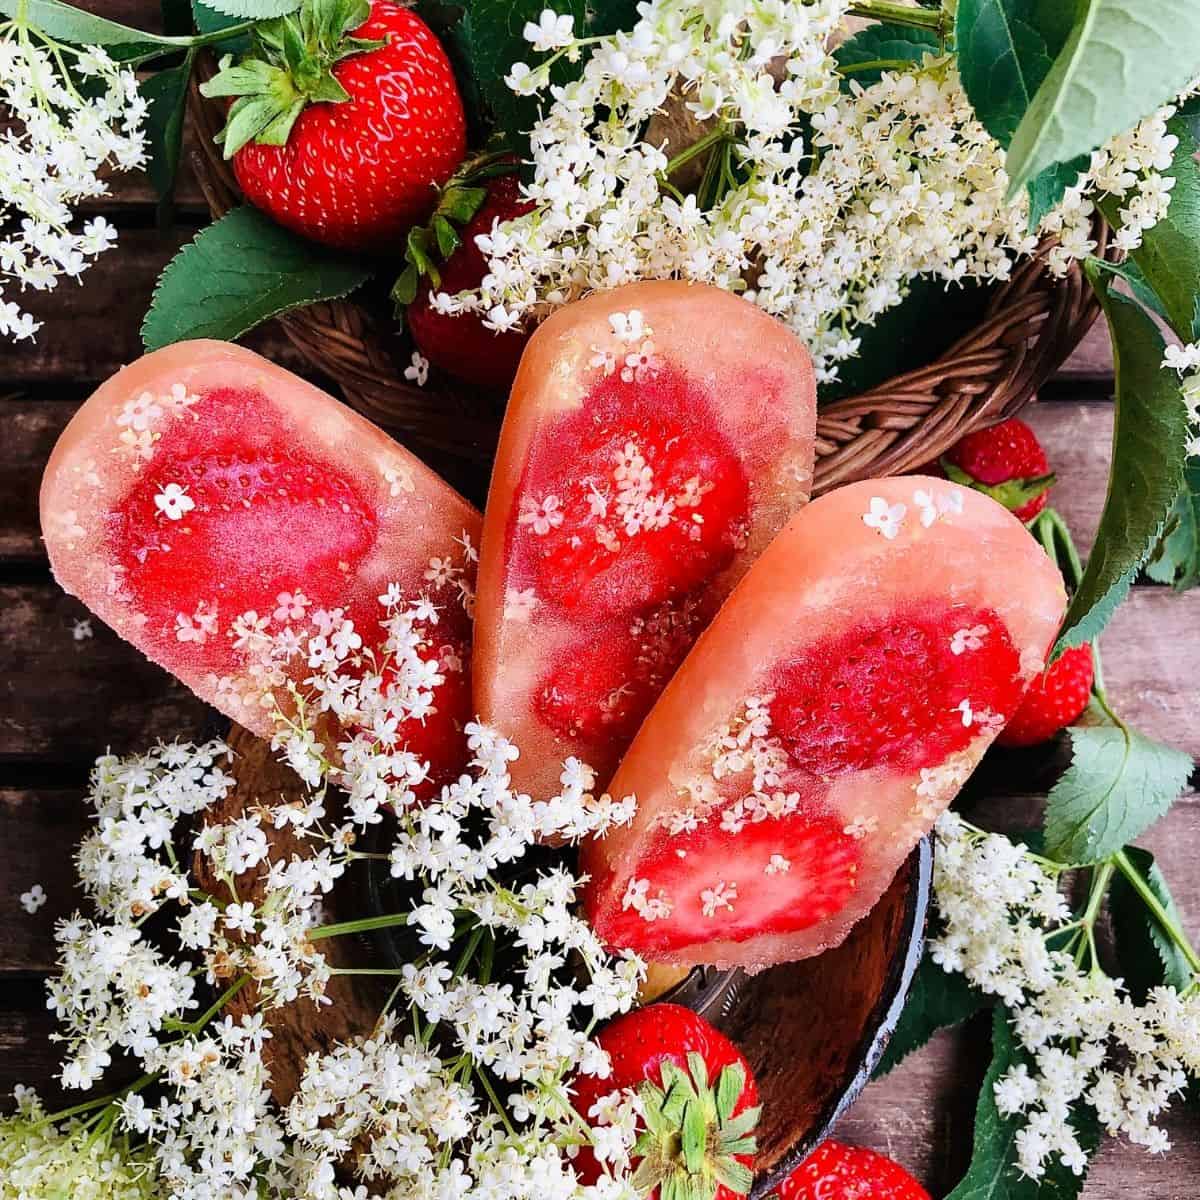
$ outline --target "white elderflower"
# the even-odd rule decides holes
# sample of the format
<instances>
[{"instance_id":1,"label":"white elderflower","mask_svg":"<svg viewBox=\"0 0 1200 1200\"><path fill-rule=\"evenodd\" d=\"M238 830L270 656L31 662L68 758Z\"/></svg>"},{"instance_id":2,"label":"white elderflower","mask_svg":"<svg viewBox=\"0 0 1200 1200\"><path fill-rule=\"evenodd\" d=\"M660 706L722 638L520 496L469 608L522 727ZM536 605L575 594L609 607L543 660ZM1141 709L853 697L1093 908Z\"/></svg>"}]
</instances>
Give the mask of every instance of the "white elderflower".
<instances>
[{"instance_id":1,"label":"white elderflower","mask_svg":"<svg viewBox=\"0 0 1200 1200\"><path fill-rule=\"evenodd\" d=\"M73 228L76 205L108 194L107 174L140 168L145 160L145 120L147 108L132 70L118 66L103 49L45 44L20 18L0 30L0 109L7 131L0 143L0 227L8 231L0 240L0 335L16 340L32 338L40 325L3 292L7 289L47 291L54 288L62 278L78 279L89 263L116 242L116 231L100 216ZM65 74L66 67L79 79L75 82Z\"/></svg>"},{"instance_id":2,"label":"white elderflower","mask_svg":"<svg viewBox=\"0 0 1200 1200\"><path fill-rule=\"evenodd\" d=\"M976 832L950 812L939 818L933 881L942 932L930 942L932 957L947 971L963 973L974 986L1008 1006L1012 1027L1029 1061L1015 1065L995 1085L995 1101L1001 1114L1023 1118L1016 1140L1018 1166L1028 1176L1039 1179L1051 1163L1059 1162L1079 1175L1088 1163L1070 1116L1077 1107L1091 1105L1107 1131L1156 1152L1168 1148L1167 1136L1156 1123L1191 1076L1200 1074L1200 987L1181 993L1157 987L1140 1007L1097 964L1089 918L1074 920L1060 883L1067 868L1037 857L1006 837Z\"/></svg>"},{"instance_id":3,"label":"white elderflower","mask_svg":"<svg viewBox=\"0 0 1200 1200\"><path fill-rule=\"evenodd\" d=\"M41 884L34 884L30 889L20 895L19 901L24 911L30 915L36 914L45 904L48 898Z\"/></svg>"}]
</instances>

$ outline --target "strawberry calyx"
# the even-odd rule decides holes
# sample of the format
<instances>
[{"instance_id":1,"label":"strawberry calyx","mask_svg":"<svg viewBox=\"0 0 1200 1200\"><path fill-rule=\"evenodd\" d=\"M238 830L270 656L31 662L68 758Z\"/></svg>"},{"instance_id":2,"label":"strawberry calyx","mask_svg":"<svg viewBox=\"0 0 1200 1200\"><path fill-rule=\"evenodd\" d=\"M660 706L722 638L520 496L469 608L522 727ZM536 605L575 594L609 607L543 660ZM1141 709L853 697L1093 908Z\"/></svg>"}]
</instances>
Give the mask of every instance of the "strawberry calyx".
<instances>
[{"instance_id":1,"label":"strawberry calyx","mask_svg":"<svg viewBox=\"0 0 1200 1200\"><path fill-rule=\"evenodd\" d=\"M351 97L333 73L333 67L347 57L381 49L387 42L349 36L370 17L369 0L305 0L298 11L257 25L254 52L236 62L230 54L221 60L219 73L199 87L205 98L235 97L224 128L216 137L227 160L248 143L284 146L300 113L309 103L343 103Z\"/></svg>"},{"instance_id":2,"label":"strawberry calyx","mask_svg":"<svg viewBox=\"0 0 1200 1200\"><path fill-rule=\"evenodd\" d=\"M746 1073L740 1064L725 1065L712 1086L703 1056L693 1051L687 1055L687 1071L667 1059L660 1064L661 1087L646 1079L638 1088L645 1124L632 1153L639 1162L632 1181L640 1196L656 1193L661 1200L714 1200L722 1187L738 1195L748 1195L753 1181L752 1171L740 1158L754 1155L757 1148L754 1133L762 1108L755 1106L734 1115L746 1085Z\"/></svg>"},{"instance_id":3,"label":"strawberry calyx","mask_svg":"<svg viewBox=\"0 0 1200 1200\"><path fill-rule=\"evenodd\" d=\"M460 231L477 215L487 199L486 181L517 171L519 163L506 149L486 152L468 158L445 185L438 189L438 200L428 224L410 229L406 241L405 266L393 287L391 297L397 308L396 317L401 318L403 308L412 303L416 296L422 279L427 277L435 288L442 284L439 263L445 263L462 244Z\"/></svg>"},{"instance_id":4,"label":"strawberry calyx","mask_svg":"<svg viewBox=\"0 0 1200 1200\"><path fill-rule=\"evenodd\" d=\"M953 482L971 488L988 496L1012 512L1016 512L1038 498L1056 482L1056 474L1052 472L1037 476L1015 478L996 484L985 484L943 456L940 460L940 465L947 478Z\"/></svg>"}]
</instances>

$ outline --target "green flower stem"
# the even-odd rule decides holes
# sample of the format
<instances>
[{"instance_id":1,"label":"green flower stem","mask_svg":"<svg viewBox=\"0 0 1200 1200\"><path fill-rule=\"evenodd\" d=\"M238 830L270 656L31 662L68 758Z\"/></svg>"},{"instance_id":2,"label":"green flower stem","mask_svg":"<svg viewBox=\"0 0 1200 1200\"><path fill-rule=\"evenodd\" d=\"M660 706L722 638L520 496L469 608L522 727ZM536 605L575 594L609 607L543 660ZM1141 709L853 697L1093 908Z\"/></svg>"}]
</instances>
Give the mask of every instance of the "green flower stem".
<instances>
[{"instance_id":1,"label":"green flower stem","mask_svg":"<svg viewBox=\"0 0 1200 1200\"><path fill-rule=\"evenodd\" d=\"M47 1115L35 1122L32 1128L37 1128L101 1108L143 1089L158 1078L157 1073L147 1073L120 1090Z\"/></svg>"},{"instance_id":2,"label":"green flower stem","mask_svg":"<svg viewBox=\"0 0 1200 1200\"><path fill-rule=\"evenodd\" d=\"M474 1074L495 1110L499 1116L509 1134L515 1138L518 1135L505 1106L499 1098L487 1073L482 1067L475 1069Z\"/></svg>"},{"instance_id":3,"label":"green flower stem","mask_svg":"<svg viewBox=\"0 0 1200 1200\"><path fill-rule=\"evenodd\" d=\"M721 124L671 158L660 176L665 180L679 168L717 143L730 137L729 132L725 126Z\"/></svg>"},{"instance_id":4,"label":"green flower stem","mask_svg":"<svg viewBox=\"0 0 1200 1200\"><path fill-rule=\"evenodd\" d=\"M408 913L394 913L326 925L309 930L307 936L309 941L315 941L333 937L353 934L406 925L408 920Z\"/></svg>"},{"instance_id":5,"label":"green flower stem","mask_svg":"<svg viewBox=\"0 0 1200 1200\"><path fill-rule=\"evenodd\" d=\"M244 974L226 989L202 1015L185 1027L192 1034L198 1033L202 1029L215 1017L219 1014L232 999L249 983L251 978L250 974Z\"/></svg>"},{"instance_id":6,"label":"green flower stem","mask_svg":"<svg viewBox=\"0 0 1200 1200\"><path fill-rule=\"evenodd\" d=\"M1200 956L1185 933L1168 913L1129 858L1124 849L1111 856L1110 864L1122 874L1184 956L1195 975L1200 976Z\"/></svg>"},{"instance_id":7,"label":"green flower stem","mask_svg":"<svg viewBox=\"0 0 1200 1200\"><path fill-rule=\"evenodd\" d=\"M854 15L897 24L909 27L930 29L940 36L945 33L945 16L941 11L916 8L889 0L855 0L849 7L849 12Z\"/></svg>"},{"instance_id":8,"label":"green flower stem","mask_svg":"<svg viewBox=\"0 0 1200 1200\"><path fill-rule=\"evenodd\" d=\"M330 972L331 976L374 976L401 977L403 973L402 969L390 968L331 968Z\"/></svg>"}]
</instances>

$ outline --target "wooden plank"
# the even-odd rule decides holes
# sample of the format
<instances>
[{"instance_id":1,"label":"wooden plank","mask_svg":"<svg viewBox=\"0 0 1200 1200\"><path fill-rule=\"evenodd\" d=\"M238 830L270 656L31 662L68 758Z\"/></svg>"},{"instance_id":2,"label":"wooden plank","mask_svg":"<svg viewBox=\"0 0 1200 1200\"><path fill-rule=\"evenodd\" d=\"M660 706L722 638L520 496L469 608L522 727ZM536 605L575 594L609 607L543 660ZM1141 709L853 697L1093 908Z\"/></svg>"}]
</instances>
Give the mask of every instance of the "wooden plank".
<instances>
[{"instance_id":1,"label":"wooden plank","mask_svg":"<svg viewBox=\"0 0 1200 1200\"><path fill-rule=\"evenodd\" d=\"M13 917L7 924L0 960L0 975L16 972L48 972L55 967L53 932L55 922L78 908L82 898L77 886L72 853L88 829L90 808L84 803L82 789L0 789L0 883L0 906ZM42 884L48 901L32 916L21 911L20 896L35 884Z\"/></svg>"},{"instance_id":2,"label":"wooden plank","mask_svg":"<svg viewBox=\"0 0 1200 1200\"><path fill-rule=\"evenodd\" d=\"M1111 380L1113 372L1111 344L1106 323L1101 317L1093 325L1087 334L1060 370L1059 378L1066 381L1101 384L1108 384Z\"/></svg>"},{"instance_id":3,"label":"wooden plank","mask_svg":"<svg viewBox=\"0 0 1200 1200\"><path fill-rule=\"evenodd\" d=\"M27 400L18 396L0 402L0 412L6 432L0 443L0 561L44 561L45 556L39 533L38 510L38 494L43 468L55 441L74 411L74 404Z\"/></svg>"},{"instance_id":4,"label":"wooden plank","mask_svg":"<svg viewBox=\"0 0 1200 1200\"><path fill-rule=\"evenodd\" d=\"M199 736L209 710L183 686L94 619L94 637L74 640L73 622L88 615L80 604L48 583L0 585L0 762L83 763L111 747L116 753L141 748L158 740Z\"/></svg>"},{"instance_id":5,"label":"wooden plank","mask_svg":"<svg viewBox=\"0 0 1200 1200\"><path fill-rule=\"evenodd\" d=\"M7 391L24 384L69 383L74 385L102 380L142 353L139 330L159 274L178 248L194 236L194 230L181 229L162 235L151 229L123 229L117 247L102 256L82 275L80 283L63 282L51 293L26 293L20 300L44 325L35 340L5 346L0 368L0 387ZM269 323L245 338L244 343L291 369L298 369L304 364L277 326Z\"/></svg>"}]
</instances>

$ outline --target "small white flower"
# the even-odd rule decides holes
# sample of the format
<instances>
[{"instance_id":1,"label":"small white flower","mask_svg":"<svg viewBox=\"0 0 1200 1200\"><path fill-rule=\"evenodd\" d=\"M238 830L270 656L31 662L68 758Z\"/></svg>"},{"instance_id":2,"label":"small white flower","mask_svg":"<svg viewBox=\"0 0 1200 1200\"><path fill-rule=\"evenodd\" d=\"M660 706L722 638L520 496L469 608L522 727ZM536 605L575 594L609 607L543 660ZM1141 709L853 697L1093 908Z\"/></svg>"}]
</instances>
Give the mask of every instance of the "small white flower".
<instances>
[{"instance_id":1,"label":"small white flower","mask_svg":"<svg viewBox=\"0 0 1200 1200\"><path fill-rule=\"evenodd\" d=\"M770 876L788 872L791 866L790 860L778 853L772 854L768 863L764 869L764 873Z\"/></svg>"},{"instance_id":2,"label":"small white flower","mask_svg":"<svg viewBox=\"0 0 1200 1200\"><path fill-rule=\"evenodd\" d=\"M907 510L907 506L899 502L889 505L886 499L874 496L870 501L868 512L862 518L864 525L877 530L885 539L894 540L898 535Z\"/></svg>"},{"instance_id":3,"label":"small white flower","mask_svg":"<svg viewBox=\"0 0 1200 1200\"><path fill-rule=\"evenodd\" d=\"M46 903L48 898L41 884L34 884L30 889L20 895L20 904L27 914L33 915Z\"/></svg>"},{"instance_id":4,"label":"small white flower","mask_svg":"<svg viewBox=\"0 0 1200 1200\"><path fill-rule=\"evenodd\" d=\"M735 882L718 881L714 886L702 890L700 894L702 914L706 917L711 918L716 917L719 912L723 910L732 912L734 908L734 903L738 897L738 888Z\"/></svg>"},{"instance_id":5,"label":"small white flower","mask_svg":"<svg viewBox=\"0 0 1200 1200\"><path fill-rule=\"evenodd\" d=\"M81 618L73 621L72 628L72 637L76 642L80 642L93 638L94 634L91 618Z\"/></svg>"},{"instance_id":6,"label":"small white flower","mask_svg":"<svg viewBox=\"0 0 1200 1200\"><path fill-rule=\"evenodd\" d=\"M415 383L418 387L423 387L427 384L430 362L419 351L413 350L410 363L404 370L404 377L408 380Z\"/></svg>"},{"instance_id":7,"label":"small white flower","mask_svg":"<svg viewBox=\"0 0 1200 1200\"><path fill-rule=\"evenodd\" d=\"M155 507L168 519L174 521L179 520L196 507L194 500L187 494L186 489L176 483L169 483L160 489L154 498Z\"/></svg>"},{"instance_id":8,"label":"small white flower","mask_svg":"<svg viewBox=\"0 0 1200 1200\"><path fill-rule=\"evenodd\" d=\"M523 39L531 44L534 51L547 52L571 45L573 38L573 18L569 13L560 15L549 9L544 9L537 22L526 22L523 31Z\"/></svg>"}]
</instances>

